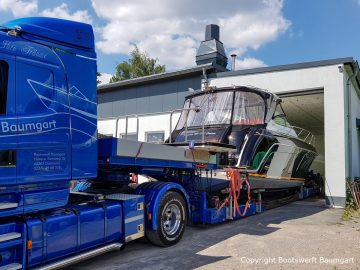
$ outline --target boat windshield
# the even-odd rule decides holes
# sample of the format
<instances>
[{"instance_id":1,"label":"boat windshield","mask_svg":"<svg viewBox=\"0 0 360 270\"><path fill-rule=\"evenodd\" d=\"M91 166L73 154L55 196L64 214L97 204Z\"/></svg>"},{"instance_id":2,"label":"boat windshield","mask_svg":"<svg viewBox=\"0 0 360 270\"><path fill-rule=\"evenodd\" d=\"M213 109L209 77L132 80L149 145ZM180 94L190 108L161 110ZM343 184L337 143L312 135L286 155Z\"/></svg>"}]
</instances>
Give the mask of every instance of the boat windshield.
<instances>
[{"instance_id":1,"label":"boat windshield","mask_svg":"<svg viewBox=\"0 0 360 270\"><path fill-rule=\"evenodd\" d=\"M253 92L241 91L220 91L222 92L208 93L201 95L194 96L186 100L184 106L184 110L181 115L177 125L176 130L180 130L187 125L187 128L212 125L230 125L231 123L235 125L250 125L263 124L265 116L265 101L261 96Z\"/></svg>"},{"instance_id":2,"label":"boat windshield","mask_svg":"<svg viewBox=\"0 0 360 270\"><path fill-rule=\"evenodd\" d=\"M273 118L274 122L278 125L286 127L291 127L290 123L289 123L285 113L281 105L282 104L278 104L274 113Z\"/></svg>"},{"instance_id":3,"label":"boat windshield","mask_svg":"<svg viewBox=\"0 0 360 270\"><path fill-rule=\"evenodd\" d=\"M264 124L266 106L263 98L259 95L255 93L251 92L240 92L235 93L234 113L233 118L233 125L249 125Z\"/></svg>"},{"instance_id":4,"label":"boat windshield","mask_svg":"<svg viewBox=\"0 0 360 270\"><path fill-rule=\"evenodd\" d=\"M185 125L185 121L187 123L187 127L198 127L204 125L215 125L230 124L232 108L233 98L234 92L216 92L214 93L206 93L202 95L195 96L189 99L187 99L184 105L184 109L189 108L193 110L184 110L181 115L180 119L176 128L178 130L182 129ZM199 110L195 110L195 108L199 108Z\"/></svg>"}]
</instances>

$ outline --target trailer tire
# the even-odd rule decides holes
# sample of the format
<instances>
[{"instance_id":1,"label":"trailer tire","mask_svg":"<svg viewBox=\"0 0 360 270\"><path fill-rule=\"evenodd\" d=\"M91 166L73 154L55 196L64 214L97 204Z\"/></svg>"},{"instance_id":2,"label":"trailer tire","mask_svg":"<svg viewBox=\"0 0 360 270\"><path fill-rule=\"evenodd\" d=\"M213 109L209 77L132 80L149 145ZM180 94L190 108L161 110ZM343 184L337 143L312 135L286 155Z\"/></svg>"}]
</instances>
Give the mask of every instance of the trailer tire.
<instances>
[{"instance_id":1,"label":"trailer tire","mask_svg":"<svg viewBox=\"0 0 360 270\"><path fill-rule=\"evenodd\" d=\"M187 215L186 212L186 205L184 200L182 196L176 192L170 191L165 193L160 202L157 215L157 219L158 223L157 230L146 230L146 237L152 244L164 247L170 246L174 245L180 241L184 232L185 228Z\"/></svg>"}]
</instances>

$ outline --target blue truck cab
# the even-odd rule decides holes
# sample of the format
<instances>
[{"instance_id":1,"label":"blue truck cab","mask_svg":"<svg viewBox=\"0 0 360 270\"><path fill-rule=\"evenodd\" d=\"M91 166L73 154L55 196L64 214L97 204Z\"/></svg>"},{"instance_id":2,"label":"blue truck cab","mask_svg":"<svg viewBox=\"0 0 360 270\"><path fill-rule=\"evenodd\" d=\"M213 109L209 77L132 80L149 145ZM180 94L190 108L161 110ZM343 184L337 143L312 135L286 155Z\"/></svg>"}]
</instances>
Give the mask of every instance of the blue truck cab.
<instances>
[{"instance_id":1,"label":"blue truck cab","mask_svg":"<svg viewBox=\"0 0 360 270\"><path fill-rule=\"evenodd\" d=\"M50 18L26 18L5 23L0 29L0 217L37 211L65 205L68 201L70 180L95 178L97 174L97 136L96 57L93 31L90 25L65 20Z\"/></svg>"},{"instance_id":2,"label":"blue truck cab","mask_svg":"<svg viewBox=\"0 0 360 270\"><path fill-rule=\"evenodd\" d=\"M107 140L98 140L97 127L97 87L96 81L97 69L93 30L91 25L53 18L34 17L14 20L0 26L0 269L25 269L47 265L44 269L58 268L114 249L118 249L125 243L144 236L146 224L149 228L155 241L159 240L157 235L159 218L157 207L159 203L165 206L173 196L168 196L183 188L179 184L164 183L153 188L142 188L126 194L117 192L108 187L106 194L78 193L70 192L69 184L71 180L102 181L98 177L98 151L108 147ZM183 217L179 234L168 244L173 244L180 240L185 222L185 209L183 197L178 194L177 203L181 203ZM145 212L150 214L145 224ZM168 199L159 201L166 195Z\"/></svg>"}]
</instances>

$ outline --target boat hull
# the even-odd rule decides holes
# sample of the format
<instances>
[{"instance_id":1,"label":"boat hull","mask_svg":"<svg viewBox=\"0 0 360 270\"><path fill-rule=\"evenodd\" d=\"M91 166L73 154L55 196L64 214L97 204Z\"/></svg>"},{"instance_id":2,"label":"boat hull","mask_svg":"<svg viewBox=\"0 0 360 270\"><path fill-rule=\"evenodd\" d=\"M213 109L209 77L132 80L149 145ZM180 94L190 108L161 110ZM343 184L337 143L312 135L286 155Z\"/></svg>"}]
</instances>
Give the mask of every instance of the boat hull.
<instances>
[{"instance_id":1,"label":"boat hull","mask_svg":"<svg viewBox=\"0 0 360 270\"><path fill-rule=\"evenodd\" d=\"M265 190L273 189L294 188L303 186L304 182L303 180L283 179L264 178L260 177L254 177L250 176L249 178L250 186L252 190L257 189L267 189Z\"/></svg>"},{"instance_id":2,"label":"boat hull","mask_svg":"<svg viewBox=\"0 0 360 270\"><path fill-rule=\"evenodd\" d=\"M286 189L299 188L304 185L304 181L299 179L283 179L269 178L254 176L249 175L249 182L251 191L258 190L264 190L268 191L273 190L279 190ZM225 193L225 190L230 187L230 182L228 178L224 175L218 175L210 179L203 177L201 178L199 190L205 190L210 193L215 192L220 192Z\"/></svg>"}]
</instances>

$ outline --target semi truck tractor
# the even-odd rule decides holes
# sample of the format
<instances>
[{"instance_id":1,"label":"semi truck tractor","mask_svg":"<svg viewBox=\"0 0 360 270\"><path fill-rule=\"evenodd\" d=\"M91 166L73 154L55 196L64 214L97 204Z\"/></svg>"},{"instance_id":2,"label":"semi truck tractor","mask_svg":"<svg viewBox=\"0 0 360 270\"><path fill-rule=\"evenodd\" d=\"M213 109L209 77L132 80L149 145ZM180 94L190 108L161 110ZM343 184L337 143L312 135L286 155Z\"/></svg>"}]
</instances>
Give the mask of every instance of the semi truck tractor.
<instances>
[{"instance_id":1,"label":"semi truck tractor","mask_svg":"<svg viewBox=\"0 0 360 270\"><path fill-rule=\"evenodd\" d=\"M248 184L246 171L238 168L220 168L219 155L236 151L236 147L228 144L206 142L179 146L154 144L126 140L97 135L97 88L96 81L97 67L93 28L87 24L52 18L35 17L14 20L3 24L0 29L0 270L31 269L58 269L108 251L120 249L128 242L144 236L153 244L165 247L176 244L181 238L187 224L212 224L240 218L266 210L266 205L262 204L260 192L254 193ZM220 184L213 177L215 171L220 169L226 174L228 185L224 189L223 180ZM70 191L70 182L88 183L87 188ZM152 180L142 184L136 183L136 175L146 175ZM298 191L290 190L288 196L296 195Z\"/></svg>"}]
</instances>

